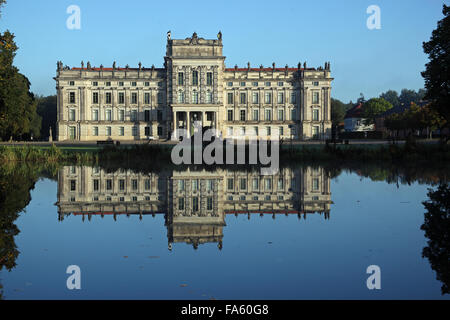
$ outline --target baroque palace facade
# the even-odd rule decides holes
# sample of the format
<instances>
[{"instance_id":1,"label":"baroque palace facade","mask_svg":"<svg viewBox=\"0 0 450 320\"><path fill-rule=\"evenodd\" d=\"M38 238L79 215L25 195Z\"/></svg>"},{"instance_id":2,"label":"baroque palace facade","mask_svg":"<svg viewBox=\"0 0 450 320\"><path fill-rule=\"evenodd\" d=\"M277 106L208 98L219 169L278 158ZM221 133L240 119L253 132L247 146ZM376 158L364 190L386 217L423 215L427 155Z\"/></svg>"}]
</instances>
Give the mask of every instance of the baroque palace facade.
<instances>
[{"instance_id":1,"label":"baroque palace facade","mask_svg":"<svg viewBox=\"0 0 450 320\"><path fill-rule=\"evenodd\" d=\"M300 168L284 168L274 175L262 175L257 171L229 171L224 169L208 170L172 170L164 172L144 174L122 169L115 171L109 171L97 167L75 166L65 166L59 170L57 201L59 220L79 215L84 220L107 218L117 220L125 217L138 216L142 219L146 216L164 215L165 225L167 229L168 246L171 250L174 243L189 243L195 248L204 243L216 243L222 249L223 229L226 225L226 215L247 215L249 220L251 215L268 216L276 220L276 216L295 215L306 220L307 214L319 213L329 220L331 199L330 178L323 168L304 167Z\"/></svg>"},{"instance_id":2,"label":"baroque palace facade","mask_svg":"<svg viewBox=\"0 0 450 320\"><path fill-rule=\"evenodd\" d=\"M167 44L164 68L144 68L140 62L138 68L118 67L114 61L113 67L92 67L89 62L78 67L63 66L62 62L57 63L56 87L57 91L57 140L97 141L110 139L117 140L176 139L177 129L186 129L189 134L193 134L195 124L200 124L205 128L216 128L222 137L236 139L253 137L309 140L314 139L325 139L331 137L331 86L330 63L325 63L324 67L308 68L305 63L294 68L286 66L281 68L275 66L252 68L249 62L246 68L226 68L223 54L222 35L220 31L214 40L199 38L196 33L184 40L172 39L170 30L167 34Z\"/></svg>"}]
</instances>

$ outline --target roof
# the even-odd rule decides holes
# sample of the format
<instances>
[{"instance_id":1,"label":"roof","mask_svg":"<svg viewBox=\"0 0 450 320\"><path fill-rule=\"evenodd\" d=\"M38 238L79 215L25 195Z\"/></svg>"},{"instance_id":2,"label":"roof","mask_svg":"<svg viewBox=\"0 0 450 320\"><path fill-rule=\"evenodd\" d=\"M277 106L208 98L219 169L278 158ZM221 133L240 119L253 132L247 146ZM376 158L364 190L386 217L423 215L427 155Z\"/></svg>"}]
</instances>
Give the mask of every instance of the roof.
<instances>
[{"instance_id":1,"label":"roof","mask_svg":"<svg viewBox=\"0 0 450 320\"><path fill-rule=\"evenodd\" d=\"M363 105L362 103L359 103L347 111L344 118L360 118L362 117Z\"/></svg>"},{"instance_id":2,"label":"roof","mask_svg":"<svg viewBox=\"0 0 450 320\"><path fill-rule=\"evenodd\" d=\"M136 68L117 68L105 67L101 68L97 67L91 67L89 70L88 68L72 67L71 70L75 70L92 71L116 71L142 71L161 70L166 70L163 68L140 68L142 69Z\"/></svg>"},{"instance_id":3,"label":"roof","mask_svg":"<svg viewBox=\"0 0 450 320\"><path fill-rule=\"evenodd\" d=\"M234 67L236 68L227 68L224 70L229 72L232 71L247 72L245 71L257 72L262 71L266 72L273 71L280 71L280 72L288 70L287 71L293 72L301 70L302 71L306 70L309 71L316 71L316 69L314 68L288 68L275 68L275 69L271 67L261 68L238 68Z\"/></svg>"}]
</instances>

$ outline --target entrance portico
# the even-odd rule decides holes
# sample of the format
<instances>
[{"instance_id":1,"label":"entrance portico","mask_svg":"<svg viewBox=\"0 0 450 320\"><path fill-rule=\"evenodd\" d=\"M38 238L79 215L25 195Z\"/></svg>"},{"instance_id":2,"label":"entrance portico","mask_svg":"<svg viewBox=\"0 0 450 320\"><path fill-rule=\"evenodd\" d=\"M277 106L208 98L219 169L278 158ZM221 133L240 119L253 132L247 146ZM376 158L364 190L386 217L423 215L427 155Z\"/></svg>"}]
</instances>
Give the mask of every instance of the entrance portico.
<instances>
[{"instance_id":1,"label":"entrance portico","mask_svg":"<svg viewBox=\"0 0 450 320\"><path fill-rule=\"evenodd\" d=\"M183 129L187 130L188 137L194 135L194 129L196 124L201 125L202 128L212 128L217 129L218 121L218 112L219 112L217 107L209 108L191 108L193 107L185 108L173 107L173 133L172 139L175 140L178 135L178 129Z\"/></svg>"}]
</instances>

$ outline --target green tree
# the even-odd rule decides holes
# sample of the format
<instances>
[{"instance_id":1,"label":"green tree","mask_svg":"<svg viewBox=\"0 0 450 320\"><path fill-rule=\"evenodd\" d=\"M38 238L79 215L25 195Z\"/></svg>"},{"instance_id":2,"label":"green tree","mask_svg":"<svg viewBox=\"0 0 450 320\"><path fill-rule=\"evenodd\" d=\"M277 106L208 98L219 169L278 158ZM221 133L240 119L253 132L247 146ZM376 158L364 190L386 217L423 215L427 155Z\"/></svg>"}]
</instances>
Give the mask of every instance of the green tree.
<instances>
[{"instance_id":1,"label":"green tree","mask_svg":"<svg viewBox=\"0 0 450 320\"><path fill-rule=\"evenodd\" d=\"M381 96L379 97L384 99L393 105L394 107L399 105L400 104L399 100L399 96L396 90L389 90L379 95Z\"/></svg>"},{"instance_id":2,"label":"green tree","mask_svg":"<svg viewBox=\"0 0 450 320\"><path fill-rule=\"evenodd\" d=\"M368 120L365 121L369 124L375 122L375 118L379 115L393 107L391 103L382 98L373 98L369 100L363 105L363 107L362 116Z\"/></svg>"},{"instance_id":3,"label":"green tree","mask_svg":"<svg viewBox=\"0 0 450 320\"><path fill-rule=\"evenodd\" d=\"M442 12L443 12L444 18L437 23L437 28L433 31L429 41L423 43L423 48L425 53L428 54L429 61L426 65L426 69L421 73L425 80L425 87L427 91L425 98L431 100L432 106L446 121L445 124L448 127L450 123L450 48L450 7L444 4Z\"/></svg>"},{"instance_id":4,"label":"green tree","mask_svg":"<svg viewBox=\"0 0 450 320\"><path fill-rule=\"evenodd\" d=\"M57 99L55 95L45 97L41 96L36 97L37 103L37 111L38 115L42 118L41 135L42 138L45 138L49 136L50 127L52 128L53 138L55 138L56 129L57 111Z\"/></svg>"},{"instance_id":5,"label":"green tree","mask_svg":"<svg viewBox=\"0 0 450 320\"><path fill-rule=\"evenodd\" d=\"M331 98L331 118L333 125L337 125L342 122L344 121L345 113L346 113L345 104L341 101L337 99Z\"/></svg>"}]
</instances>

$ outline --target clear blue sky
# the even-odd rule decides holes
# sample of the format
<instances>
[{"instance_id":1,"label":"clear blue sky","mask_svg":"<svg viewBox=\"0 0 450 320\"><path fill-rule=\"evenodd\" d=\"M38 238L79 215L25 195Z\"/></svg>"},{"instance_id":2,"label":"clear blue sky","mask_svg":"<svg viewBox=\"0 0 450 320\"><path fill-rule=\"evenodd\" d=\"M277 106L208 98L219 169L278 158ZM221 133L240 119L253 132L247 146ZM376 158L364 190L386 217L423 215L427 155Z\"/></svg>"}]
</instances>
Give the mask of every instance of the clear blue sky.
<instances>
[{"instance_id":1,"label":"clear blue sky","mask_svg":"<svg viewBox=\"0 0 450 320\"><path fill-rule=\"evenodd\" d=\"M48 95L56 93L54 79L57 59L70 66L79 66L82 59L96 66L111 66L115 59L119 66L136 66L140 60L145 67L163 65L167 31L172 30L172 38L186 38L196 31L200 37L215 38L218 31L222 31L226 66L245 66L249 60L253 66L273 64L296 66L299 61L307 61L308 65L316 67L330 60L334 79L332 96L346 102L351 99L355 102L361 91L367 99L391 88L400 92L401 88L418 89L425 85L420 74L428 60L422 49L422 42L428 40L438 20L442 19L442 5L449 1L431 0L354 0L343 1L325 0L303 1L296 0L260 1L170 1L42 0L38 1L22 0L10 0L4 8L0 20L0 30L10 29L15 34L19 50L14 64L31 80L33 93ZM367 7L374 4L381 8L381 30L370 30L366 27ZM81 30L66 29L67 7L74 4L81 8Z\"/></svg>"}]
</instances>

